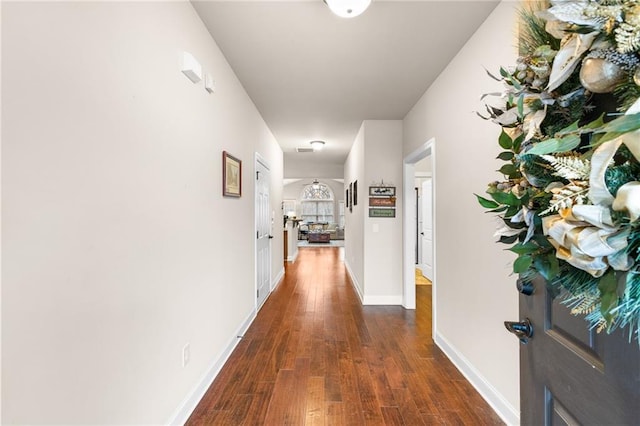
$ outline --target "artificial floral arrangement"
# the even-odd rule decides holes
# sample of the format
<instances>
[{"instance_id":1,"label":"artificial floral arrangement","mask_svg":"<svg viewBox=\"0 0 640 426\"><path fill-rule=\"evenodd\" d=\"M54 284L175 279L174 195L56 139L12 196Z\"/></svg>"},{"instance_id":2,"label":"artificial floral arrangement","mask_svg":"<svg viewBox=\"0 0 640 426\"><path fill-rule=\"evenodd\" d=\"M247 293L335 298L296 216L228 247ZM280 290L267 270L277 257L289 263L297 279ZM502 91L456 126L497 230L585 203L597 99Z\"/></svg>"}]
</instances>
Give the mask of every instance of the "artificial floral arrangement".
<instances>
[{"instance_id":1,"label":"artificial floral arrangement","mask_svg":"<svg viewBox=\"0 0 640 426\"><path fill-rule=\"evenodd\" d=\"M520 56L513 68L501 68L499 77L488 74L506 85L502 94L503 106L487 106L488 116L480 116L498 123L502 128L498 143L503 150L497 157L506 163L499 169L505 180L489 183L486 197L476 196L482 206L499 215L502 225L495 235L517 255L512 269L525 281L538 274L546 279L548 287L577 315L585 315L585 319L599 331L628 327L630 340L633 335L640 340L640 0L580 0L576 1L552 1L540 11L521 10Z\"/></svg>"}]
</instances>

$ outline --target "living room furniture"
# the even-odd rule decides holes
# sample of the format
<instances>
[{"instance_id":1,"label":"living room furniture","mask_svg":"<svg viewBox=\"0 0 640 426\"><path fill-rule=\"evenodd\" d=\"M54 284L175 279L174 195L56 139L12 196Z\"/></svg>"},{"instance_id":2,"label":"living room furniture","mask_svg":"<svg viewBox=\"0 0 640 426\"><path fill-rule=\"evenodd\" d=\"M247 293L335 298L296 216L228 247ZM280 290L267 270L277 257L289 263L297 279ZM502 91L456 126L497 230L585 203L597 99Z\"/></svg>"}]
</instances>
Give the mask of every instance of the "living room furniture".
<instances>
[{"instance_id":1,"label":"living room furniture","mask_svg":"<svg viewBox=\"0 0 640 426\"><path fill-rule=\"evenodd\" d=\"M325 231L317 231L313 232L310 232L306 235L308 235L308 242L311 243L326 243L330 242L330 233Z\"/></svg>"}]
</instances>

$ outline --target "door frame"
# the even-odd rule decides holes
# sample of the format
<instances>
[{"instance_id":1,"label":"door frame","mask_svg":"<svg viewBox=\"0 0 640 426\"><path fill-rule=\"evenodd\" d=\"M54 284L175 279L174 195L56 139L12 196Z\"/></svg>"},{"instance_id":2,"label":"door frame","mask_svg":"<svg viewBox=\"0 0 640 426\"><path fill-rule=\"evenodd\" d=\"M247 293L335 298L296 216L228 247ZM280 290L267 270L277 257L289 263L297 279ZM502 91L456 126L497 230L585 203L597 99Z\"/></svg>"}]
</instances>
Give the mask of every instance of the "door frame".
<instances>
[{"instance_id":1,"label":"door frame","mask_svg":"<svg viewBox=\"0 0 640 426\"><path fill-rule=\"evenodd\" d=\"M253 174L252 178L255 177L258 171L258 163L269 171L269 180L268 184L269 188L269 207L271 210L271 181L270 176L271 170L268 163L265 158L261 156L258 152L255 152L253 168ZM258 239L254 238L254 294L257 294L259 288L258 275ZM254 226L253 235L257 235L258 231L259 211L257 200L258 186L256 182L257 179L253 179L254 185ZM269 293L264 297L264 301L266 301L272 291L271 277L272 271L272 254L271 240L269 240L268 278L269 281L268 288ZM262 304L258 306L258 298L254 295L254 305L256 312L261 308ZM269 235L271 235L271 229Z\"/></svg>"},{"instance_id":2,"label":"door frame","mask_svg":"<svg viewBox=\"0 0 640 426\"><path fill-rule=\"evenodd\" d=\"M415 233L415 221L412 215L416 212L415 187L415 164L426 157L431 157L433 193L432 214L433 242L433 266L432 297L435 301L437 295L436 248L436 197L435 138L431 138L421 146L404 158L403 163L403 286L403 307L407 309L416 309L415 270L415 249L417 242L417 237ZM433 303L432 325L434 332L436 329L436 303Z\"/></svg>"}]
</instances>

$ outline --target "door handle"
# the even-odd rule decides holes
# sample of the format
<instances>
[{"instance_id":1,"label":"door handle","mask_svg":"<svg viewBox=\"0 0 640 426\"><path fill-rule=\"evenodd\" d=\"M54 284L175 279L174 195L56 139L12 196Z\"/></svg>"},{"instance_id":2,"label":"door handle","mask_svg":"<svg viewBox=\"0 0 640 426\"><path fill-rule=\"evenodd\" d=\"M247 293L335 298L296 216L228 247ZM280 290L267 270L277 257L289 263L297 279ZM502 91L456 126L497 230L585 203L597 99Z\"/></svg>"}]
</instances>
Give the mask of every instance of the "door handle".
<instances>
[{"instance_id":1,"label":"door handle","mask_svg":"<svg viewBox=\"0 0 640 426\"><path fill-rule=\"evenodd\" d=\"M424 236L424 232L420 232L420 235Z\"/></svg>"},{"instance_id":2,"label":"door handle","mask_svg":"<svg viewBox=\"0 0 640 426\"><path fill-rule=\"evenodd\" d=\"M269 239L273 239L275 237L273 235L269 235L268 237Z\"/></svg>"},{"instance_id":3,"label":"door handle","mask_svg":"<svg viewBox=\"0 0 640 426\"><path fill-rule=\"evenodd\" d=\"M529 339L532 338L534 333L533 326L528 318L523 321L517 322L513 322L505 321L504 324L507 330L515 335L519 339L522 344L527 344Z\"/></svg>"},{"instance_id":4,"label":"door handle","mask_svg":"<svg viewBox=\"0 0 640 426\"><path fill-rule=\"evenodd\" d=\"M521 293L527 296L529 296L533 294L535 289L534 285L530 281L526 281L522 279L518 279L516 283L517 290Z\"/></svg>"}]
</instances>

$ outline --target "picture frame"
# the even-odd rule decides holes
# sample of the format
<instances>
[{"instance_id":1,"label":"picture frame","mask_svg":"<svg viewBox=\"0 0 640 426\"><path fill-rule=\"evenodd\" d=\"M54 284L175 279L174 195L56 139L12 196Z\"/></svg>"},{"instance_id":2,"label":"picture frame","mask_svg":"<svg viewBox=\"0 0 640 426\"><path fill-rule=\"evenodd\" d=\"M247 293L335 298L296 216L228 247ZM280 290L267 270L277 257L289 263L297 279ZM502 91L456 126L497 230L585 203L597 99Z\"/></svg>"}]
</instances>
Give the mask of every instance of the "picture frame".
<instances>
[{"instance_id":1,"label":"picture frame","mask_svg":"<svg viewBox=\"0 0 640 426\"><path fill-rule=\"evenodd\" d=\"M345 190L345 204L346 208L348 208L350 207L349 196L350 195L349 190L347 187Z\"/></svg>"},{"instance_id":2,"label":"picture frame","mask_svg":"<svg viewBox=\"0 0 640 426\"><path fill-rule=\"evenodd\" d=\"M349 192L350 196L349 205L349 211L352 212L353 210L353 183L350 183L349 186Z\"/></svg>"},{"instance_id":3,"label":"picture frame","mask_svg":"<svg viewBox=\"0 0 640 426\"><path fill-rule=\"evenodd\" d=\"M369 195L372 196L388 196L388 197L397 195L396 194L396 188L391 186L373 186L369 187Z\"/></svg>"},{"instance_id":4,"label":"picture frame","mask_svg":"<svg viewBox=\"0 0 640 426\"><path fill-rule=\"evenodd\" d=\"M237 198L241 197L242 189L242 161L226 151L223 151L222 158L223 166L222 170L223 180L223 196L228 197L233 197Z\"/></svg>"},{"instance_id":5,"label":"picture frame","mask_svg":"<svg viewBox=\"0 0 640 426\"><path fill-rule=\"evenodd\" d=\"M353 203L354 205L358 205L358 183L356 179L353 184Z\"/></svg>"}]
</instances>

